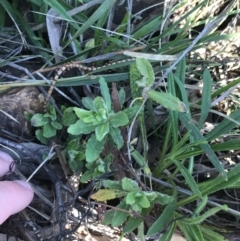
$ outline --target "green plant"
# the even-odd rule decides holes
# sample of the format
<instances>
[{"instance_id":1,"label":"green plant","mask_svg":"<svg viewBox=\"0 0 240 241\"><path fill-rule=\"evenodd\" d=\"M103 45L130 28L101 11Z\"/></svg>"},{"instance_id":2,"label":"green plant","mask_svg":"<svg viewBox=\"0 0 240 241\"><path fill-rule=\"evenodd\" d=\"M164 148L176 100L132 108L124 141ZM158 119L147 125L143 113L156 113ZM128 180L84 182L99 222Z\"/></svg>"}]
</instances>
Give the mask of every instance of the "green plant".
<instances>
[{"instance_id":1,"label":"green plant","mask_svg":"<svg viewBox=\"0 0 240 241\"><path fill-rule=\"evenodd\" d=\"M56 136L57 132L57 130L61 130L63 127L59 119L53 106L50 106L49 112L44 114L40 114L40 113L33 115L31 119L31 125L35 127L41 127L41 129L36 130L36 132L35 133L38 140L45 144L48 144L48 139Z\"/></svg>"},{"instance_id":2,"label":"green plant","mask_svg":"<svg viewBox=\"0 0 240 241\"><path fill-rule=\"evenodd\" d=\"M104 159L100 158L100 157L96 160L93 162L87 162L85 165L86 169L81 177L81 182L83 183L94 179L112 171L112 167L113 155L107 155Z\"/></svg>"},{"instance_id":3,"label":"green plant","mask_svg":"<svg viewBox=\"0 0 240 241\"><path fill-rule=\"evenodd\" d=\"M131 179L127 178L123 178L121 181L117 181L103 180L103 186L108 189L101 189L90 197L98 201L105 201L117 198L125 197L120 201L120 204L116 207L123 209L128 212L122 212L118 210L114 210L110 211L106 214L105 220L103 223L107 224L111 224L113 226L119 226L128 219L129 222L135 214L133 213L139 214L145 216L150 212L154 204L166 205L174 200L172 197L158 192L150 191L142 191L139 186L137 182ZM127 225L125 226L126 230L132 227Z\"/></svg>"},{"instance_id":4,"label":"green plant","mask_svg":"<svg viewBox=\"0 0 240 241\"><path fill-rule=\"evenodd\" d=\"M68 141L67 146L63 152L62 154L64 155L72 171L76 172L74 171L82 170L84 166L85 154L85 145L81 144L80 139L81 138L75 138L72 140Z\"/></svg>"},{"instance_id":5,"label":"green plant","mask_svg":"<svg viewBox=\"0 0 240 241\"><path fill-rule=\"evenodd\" d=\"M72 135L86 134L93 133L87 142L86 147L86 152L85 154L87 162L92 162L96 160L99 156L102 151L107 140L107 138L111 138L111 140L116 146L119 150L123 146L124 142L121 133L120 127L125 126L129 123L129 119L134 115L134 111L137 108L129 108L126 110L120 111L116 113L113 111L111 99L108 87L104 79L102 78L99 79L101 93L103 97L97 97L93 100L87 97L82 100L84 106L87 110L75 107L73 109L79 119L77 122L69 126L67 132Z\"/></svg>"},{"instance_id":6,"label":"green plant","mask_svg":"<svg viewBox=\"0 0 240 241\"><path fill-rule=\"evenodd\" d=\"M139 148L131 142L131 133L128 133L131 144L128 151L133 160L127 167L132 174L131 178L120 181L104 181L104 189L96 194L96 200L108 200L105 198L118 198L120 203L116 209L112 209L106 216L105 223L115 226L123 225L123 233L128 233L137 228L139 240L145 240L145 235L150 236L162 232L161 241L169 241L175 230L180 228L187 240L196 241L221 241L226 240L213 227L203 223L221 209L239 219L239 213L224 206L210 208L210 205L218 206L222 204L210 202L209 197L217 191L239 188L239 166L232 166L227 173L218 158L218 154L239 150L240 140L234 138L239 132L240 115L238 95L230 96L234 101L234 108L227 108L228 116L211 108L214 99L222 96L240 83L240 78L219 83L212 80L210 69L222 65L221 61L206 59L201 54L196 58L192 58L190 52L177 66L171 61L180 61L179 55L194 42L198 30L205 24L205 32L191 50L207 49L211 42L217 43L225 39L231 40L238 33L222 34L216 28L224 18L229 17L239 11L231 8L234 1L230 1L228 12L214 16L211 9L215 9L216 4L206 0L200 1L191 8L189 1L182 1L169 8L169 12L150 16L146 22L144 18L136 27L135 22L138 17L127 11L116 31L109 29L105 32L107 18L115 0L97 1L100 5L82 12L72 11L74 7L63 1L45 1L28 0L37 27L44 25L50 6L63 21L68 21L70 39L64 38L56 42L62 46L63 54L66 47L70 50L70 43L75 45L76 53L61 63L83 59L89 56L96 56L100 53L109 54L139 46L142 52L139 51L137 61L131 61L130 71L116 68L129 65L126 61L103 69L111 68L113 71L99 75L97 70L88 75L63 78L57 82L57 86L77 86L97 84L101 75L107 83L121 81L127 81L123 84L128 88L129 78L133 104L130 108L124 100L124 93L121 89L118 94L122 109L119 114L113 111L108 88L102 79L101 82L102 97L97 97L93 100L89 98L83 98L84 109L74 107L62 108L63 115L61 118L54 113L51 106L48 114L37 114L32 117L32 124L39 128L36 132L37 139L46 144L49 138L59 139L64 148L63 156L73 171L82 170L82 182L90 181L112 170L112 156L103 149L108 144L119 150L125 143L120 134L125 127L133 124L131 120L137 112L141 135L133 141L142 139L143 149ZM20 1L1 0L1 27L5 26L5 16L10 15L13 22L16 27L13 31L11 41L20 33L21 39L20 47L27 44L41 55L46 66L51 62L56 52L49 51L49 41L45 39L41 27L36 31L20 11ZM207 156L207 164L212 165L221 175L199 184L193 176L194 165L199 161L199 155ZM25 80L1 82L1 91L12 87L32 85L46 85L45 80L34 80L32 76L30 81ZM30 57L8 48L3 49L13 55L1 61L1 67L12 63L13 59L16 64ZM186 89L202 88L196 84L196 80L203 82L202 96L195 102L190 98ZM95 32L84 51L78 37L91 28ZM204 123L213 113L223 119L213 123L212 130L204 132ZM158 104L168 109L163 111L161 123L155 123L155 109ZM154 219L149 230L144 230L145 220L151 215ZM161 194L170 199L166 203L157 202ZM177 16L179 12L184 13L173 22L170 16ZM158 150L157 154L152 158L154 144ZM146 55L149 60L157 60L157 63L150 63L145 59ZM188 209L188 217L180 209ZM168 56L165 60L159 59L163 54ZM185 189L179 187L179 177ZM71 134L66 137L65 126ZM140 174L137 169L139 167L145 171ZM169 75L162 78L166 70ZM103 192L103 199L97 196ZM38 72L47 70L41 67ZM59 129L65 138L58 134ZM149 118L151 116L151 126L149 127ZM189 10L181 11L185 6ZM208 11L211 15L205 18ZM176 58L170 60L169 55ZM171 23L168 27L164 23ZM95 186L99 187L101 181Z\"/></svg>"}]
</instances>

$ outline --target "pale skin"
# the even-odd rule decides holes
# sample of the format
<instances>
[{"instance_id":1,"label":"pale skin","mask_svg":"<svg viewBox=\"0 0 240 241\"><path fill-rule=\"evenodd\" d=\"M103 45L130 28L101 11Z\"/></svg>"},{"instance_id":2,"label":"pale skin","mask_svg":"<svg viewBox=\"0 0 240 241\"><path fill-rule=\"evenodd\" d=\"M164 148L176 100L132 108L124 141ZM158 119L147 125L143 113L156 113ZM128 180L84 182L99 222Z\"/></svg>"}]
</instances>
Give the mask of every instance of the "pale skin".
<instances>
[{"instance_id":1,"label":"pale skin","mask_svg":"<svg viewBox=\"0 0 240 241\"><path fill-rule=\"evenodd\" d=\"M19 212L29 205L33 198L34 194L33 190L29 184L23 181L17 180L15 181L1 181L0 184L0 225L10 216ZM5 153L0 151L0 176L2 176L9 171L9 166L13 160L12 157Z\"/></svg>"}]
</instances>

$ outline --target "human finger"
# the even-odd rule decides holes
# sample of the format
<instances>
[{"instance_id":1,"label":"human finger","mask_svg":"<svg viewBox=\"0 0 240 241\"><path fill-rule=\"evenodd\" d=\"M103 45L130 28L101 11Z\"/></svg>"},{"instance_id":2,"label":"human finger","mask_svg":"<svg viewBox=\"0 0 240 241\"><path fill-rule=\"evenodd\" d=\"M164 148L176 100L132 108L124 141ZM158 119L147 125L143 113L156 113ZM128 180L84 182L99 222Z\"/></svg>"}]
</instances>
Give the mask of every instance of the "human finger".
<instances>
[{"instance_id":1,"label":"human finger","mask_svg":"<svg viewBox=\"0 0 240 241\"><path fill-rule=\"evenodd\" d=\"M1 151L0 152L0 176L2 176L9 171L9 167L10 165L13 161L12 157L6 153ZM13 167L14 169L14 166Z\"/></svg>"},{"instance_id":2,"label":"human finger","mask_svg":"<svg viewBox=\"0 0 240 241\"><path fill-rule=\"evenodd\" d=\"M31 187L29 183L19 180L15 180L17 181L4 181L0 182L0 224L2 224L9 216L14 214L22 210L29 205L29 204L32 200L34 195L33 189Z\"/></svg>"}]
</instances>

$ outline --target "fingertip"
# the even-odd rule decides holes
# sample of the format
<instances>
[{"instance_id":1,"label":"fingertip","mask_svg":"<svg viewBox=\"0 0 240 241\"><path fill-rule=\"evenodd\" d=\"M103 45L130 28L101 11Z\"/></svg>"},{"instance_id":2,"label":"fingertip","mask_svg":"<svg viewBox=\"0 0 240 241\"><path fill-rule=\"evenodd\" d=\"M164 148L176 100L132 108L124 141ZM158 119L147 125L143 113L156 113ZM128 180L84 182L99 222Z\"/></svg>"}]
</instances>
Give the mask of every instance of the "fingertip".
<instances>
[{"instance_id":1,"label":"fingertip","mask_svg":"<svg viewBox=\"0 0 240 241\"><path fill-rule=\"evenodd\" d=\"M20 185L24 188L28 190L31 190L33 193L33 190L30 184L27 182L20 180L15 180L14 182L18 183Z\"/></svg>"},{"instance_id":2,"label":"fingertip","mask_svg":"<svg viewBox=\"0 0 240 241\"><path fill-rule=\"evenodd\" d=\"M9 171L9 169L10 165L13 161L12 157L8 154L4 152L0 151L0 176L2 176Z\"/></svg>"},{"instance_id":3,"label":"fingertip","mask_svg":"<svg viewBox=\"0 0 240 241\"><path fill-rule=\"evenodd\" d=\"M0 182L0 205L1 209L0 216L0 224L2 224L9 216L21 211L29 205L33 198L34 194L33 190L29 184L23 181L2 181L4 182Z\"/></svg>"}]
</instances>

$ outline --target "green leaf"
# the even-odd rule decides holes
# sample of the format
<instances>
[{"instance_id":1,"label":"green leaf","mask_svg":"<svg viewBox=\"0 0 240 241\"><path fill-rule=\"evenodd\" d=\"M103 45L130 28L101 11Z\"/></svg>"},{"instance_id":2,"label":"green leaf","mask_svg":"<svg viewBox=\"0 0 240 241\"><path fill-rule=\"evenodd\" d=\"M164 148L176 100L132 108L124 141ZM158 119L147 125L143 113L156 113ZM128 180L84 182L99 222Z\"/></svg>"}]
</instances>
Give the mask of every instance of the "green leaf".
<instances>
[{"instance_id":1,"label":"green leaf","mask_svg":"<svg viewBox=\"0 0 240 241\"><path fill-rule=\"evenodd\" d=\"M135 203L131 205L131 207L134 211L139 213L142 212L142 207L137 203Z\"/></svg>"},{"instance_id":2,"label":"green leaf","mask_svg":"<svg viewBox=\"0 0 240 241\"><path fill-rule=\"evenodd\" d=\"M62 121L60 122L64 125L62 126L70 126L70 125L75 123L77 119L76 115L75 114L73 111L73 107L68 107L70 108L66 108L63 113L62 117Z\"/></svg>"},{"instance_id":3,"label":"green leaf","mask_svg":"<svg viewBox=\"0 0 240 241\"><path fill-rule=\"evenodd\" d=\"M93 13L91 15L78 31L74 34L77 36L79 36L94 25L97 20L106 13L116 1L117 0L105 0L97 10Z\"/></svg>"},{"instance_id":4,"label":"green leaf","mask_svg":"<svg viewBox=\"0 0 240 241\"><path fill-rule=\"evenodd\" d=\"M136 201L135 196L135 192L131 192L127 194L126 199L126 203L130 205L133 205Z\"/></svg>"},{"instance_id":5,"label":"green leaf","mask_svg":"<svg viewBox=\"0 0 240 241\"><path fill-rule=\"evenodd\" d=\"M176 200L174 199L173 201L166 206L162 213L159 217L152 225L149 229L147 233L147 235L148 237L160 232L162 232L171 220L173 217L174 212L176 207Z\"/></svg>"},{"instance_id":6,"label":"green leaf","mask_svg":"<svg viewBox=\"0 0 240 241\"><path fill-rule=\"evenodd\" d=\"M81 120L79 120L74 124L70 125L67 130L68 133L74 135L84 134L88 134L95 130L96 127L91 123L86 123Z\"/></svg>"},{"instance_id":7,"label":"green leaf","mask_svg":"<svg viewBox=\"0 0 240 241\"><path fill-rule=\"evenodd\" d=\"M147 165L147 163L144 157L136 150L132 147L131 148L131 155L134 159L139 165L141 167L143 167Z\"/></svg>"},{"instance_id":8,"label":"green leaf","mask_svg":"<svg viewBox=\"0 0 240 241\"><path fill-rule=\"evenodd\" d=\"M98 112L99 109L103 109L107 110L105 103L102 97L99 96L97 97L93 100L93 104L94 106L97 110Z\"/></svg>"},{"instance_id":9,"label":"green leaf","mask_svg":"<svg viewBox=\"0 0 240 241\"><path fill-rule=\"evenodd\" d=\"M183 112L187 112L187 110L183 102L182 102L176 97L169 93L167 93L159 92L154 90L150 90L145 93L149 96L149 98L153 100L159 104L160 104L166 108L169 109L176 111Z\"/></svg>"},{"instance_id":10,"label":"green leaf","mask_svg":"<svg viewBox=\"0 0 240 241\"><path fill-rule=\"evenodd\" d=\"M151 20L146 23L144 23L144 25L134 31L134 35L132 37L135 39L140 39L147 36L147 35L156 31L160 26L162 20L162 16L161 13L158 17L158 14L155 18L151 18Z\"/></svg>"},{"instance_id":11,"label":"green leaf","mask_svg":"<svg viewBox=\"0 0 240 241\"><path fill-rule=\"evenodd\" d=\"M113 217L111 225L114 227L116 227L122 225L126 220L129 215L129 213L116 210L114 214L114 217ZM121 202L117 207L117 208L125 210L128 210L128 206L125 202Z\"/></svg>"},{"instance_id":12,"label":"green leaf","mask_svg":"<svg viewBox=\"0 0 240 241\"><path fill-rule=\"evenodd\" d=\"M137 231L137 235L139 239L139 241L145 241L144 228L144 223L142 222L138 227Z\"/></svg>"},{"instance_id":13,"label":"green leaf","mask_svg":"<svg viewBox=\"0 0 240 241\"><path fill-rule=\"evenodd\" d=\"M79 170L81 167L82 169L82 165L78 162L74 160L72 160L68 162L68 164L72 171L75 172Z\"/></svg>"},{"instance_id":14,"label":"green leaf","mask_svg":"<svg viewBox=\"0 0 240 241\"><path fill-rule=\"evenodd\" d=\"M108 112L111 110L111 97L110 95L108 86L104 78L102 77L101 76L99 80L101 93L106 105Z\"/></svg>"},{"instance_id":15,"label":"green leaf","mask_svg":"<svg viewBox=\"0 0 240 241\"><path fill-rule=\"evenodd\" d=\"M238 165L237 165L227 172L227 177L225 180L223 176L219 176L212 180L206 181L202 183L199 184L199 188L201 191L203 196L207 196L220 190L226 189L232 187L230 186L234 185L240 181L240 174L239 176L240 170L240 166ZM198 199L199 198L195 195L192 195L178 202L178 206L182 206L187 204L188 203L193 202L193 201Z\"/></svg>"},{"instance_id":16,"label":"green leaf","mask_svg":"<svg viewBox=\"0 0 240 241\"><path fill-rule=\"evenodd\" d=\"M98 125L100 123L97 121L95 116L94 115L90 115L82 119L84 121L82 122L88 123L92 123L92 125L96 125L96 121Z\"/></svg>"},{"instance_id":17,"label":"green leaf","mask_svg":"<svg viewBox=\"0 0 240 241\"><path fill-rule=\"evenodd\" d=\"M125 225L124 224L123 233L129 233L133 231L135 229L143 222L141 218L137 218L129 217Z\"/></svg>"},{"instance_id":18,"label":"green leaf","mask_svg":"<svg viewBox=\"0 0 240 241\"><path fill-rule=\"evenodd\" d=\"M86 171L82 174L81 179L80 178L81 183L86 183L91 180L93 179L93 171L92 170L88 170Z\"/></svg>"},{"instance_id":19,"label":"green leaf","mask_svg":"<svg viewBox=\"0 0 240 241\"><path fill-rule=\"evenodd\" d=\"M79 29L79 27L74 20L68 13L64 8L58 1L50 0L43 0L43 1L56 11L63 19L68 20L70 24L71 24L77 29Z\"/></svg>"},{"instance_id":20,"label":"green leaf","mask_svg":"<svg viewBox=\"0 0 240 241\"><path fill-rule=\"evenodd\" d=\"M58 122L54 121L52 122L51 123L52 127L53 127L58 130L61 130L63 126Z\"/></svg>"},{"instance_id":21,"label":"green leaf","mask_svg":"<svg viewBox=\"0 0 240 241\"><path fill-rule=\"evenodd\" d=\"M211 216L212 216L216 213L222 210L227 211L228 208L227 205L222 205L224 206L216 207L212 208L204 213L203 215L193 218L186 218L183 220L180 221L186 224L192 225L196 225L201 223L206 219Z\"/></svg>"},{"instance_id":22,"label":"green leaf","mask_svg":"<svg viewBox=\"0 0 240 241\"><path fill-rule=\"evenodd\" d=\"M41 129L37 130L36 129L35 134L37 139L42 143L46 145L48 145L48 139L43 136L43 130Z\"/></svg>"},{"instance_id":23,"label":"green leaf","mask_svg":"<svg viewBox=\"0 0 240 241\"><path fill-rule=\"evenodd\" d=\"M110 126L115 127L123 126L127 125L129 121L128 117L124 112L120 111L114 114L109 117L109 122Z\"/></svg>"},{"instance_id":24,"label":"green leaf","mask_svg":"<svg viewBox=\"0 0 240 241\"><path fill-rule=\"evenodd\" d=\"M193 212L194 214L194 216L199 216L201 212L206 206L208 202L208 197L206 196L204 196L201 201L202 202L198 201L198 205L197 206Z\"/></svg>"},{"instance_id":25,"label":"green leaf","mask_svg":"<svg viewBox=\"0 0 240 241\"><path fill-rule=\"evenodd\" d=\"M93 99L89 97L85 97L83 98L82 99L82 103L86 109L88 109L92 111L96 111L96 109L93 104Z\"/></svg>"},{"instance_id":26,"label":"green leaf","mask_svg":"<svg viewBox=\"0 0 240 241\"><path fill-rule=\"evenodd\" d=\"M85 158L85 149L83 148L79 148L79 150L69 150L67 151L68 157L70 161L75 161L79 163L81 163L81 167L83 166L83 162L82 162Z\"/></svg>"},{"instance_id":27,"label":"green leaf","mask_svg":"<svg viewBox=\"0 0 240 241\"><path fill-rule=\"evenodd\" d=\"M227 239L218 233L214 231L210 228L205 227L202 225L200 226L199 227L202 232L204 237L208 238L208 240L221 241L228 241Z\"/></svg>"},{"instance_id":28,"label":"green leaf","mask_svg":"<svg viewBox=\"0 0 240 241\"><path fill-rule=\"evenodd\" d=\"M104 220L101 222L103 225L110 225L112 222L114 215L114 213L117 211L113 210L109 210L111 211L107 211L104 216Z\"/></svg>"},{"instance_id":29,"label":"green leaf","mask_svg":"<svg viewBox=\"0 0 240 241\"><path fill-rule=\"evenodd\" d=\"M137 182L131 179L124 177L121 182L123 190L128 191L138 191L140 190Z\"/></svg>"},{"instance_id":30,"label":"green leaf","mask_svg":"<svg viewBox=\"0 0 240 241\"><path fill-rule=\"evenodd\" d=\"M183 113L179 113L179 118L180 120L184 125L187 129L192 131L191 134L194 138L195 140L202 141L200 140L206 141L204 137L201 134L198 129L192 122L188 115ZM222 174L225 179L227 178L225 171L221 163L214 152L208 144L201 144L200 146L204 151L207 155L209 159L217 170Z\"/></svg>"},{"instance_id":31,"label":"green leaf","mask_svg":"<svg viewBox=\"0 0 240 241\"><path fill-rule=\"evenodd\" d=\"M91 116L95 113L92 111L88 111L80 108L74 107L73 110L74 110L76 114L79 119L83 119L89 116Z\"/></svg>"},{"instance_id":32,"label":"green leaf","mask_svg":"<svg viewBox=\"0 0 240 241\"><path fill-rule=\"evenodd\" d=\"M98 158L104 147L105 141L105 139L103 139L100 141L97 140L95 135L93 134L88 141L86 147L86 154L85 152L86 157L86 161L88 162L92 162L96 160Z\"/></svg>"},{"instance_id":33,"label":"green leaf","mask_svg":"<svg viewBox=\"0 0 240 241\"><path fill-rule=\"evenodd\" d=\"M138 203L141 207L146 208L150 207L150 203L146 196L145 197L144 193L140 199L139 201L138 199Z\"/></svg>"},{"instance_id":34,"label":"green leaf","mask_svg":"<svg viewBox=\"0 0 240 241\"><path fill-rule=\"evenodd\" d=\"M205 239L204 239L201 231L198 225L189 225L184 223L180 221L181 222L178 222L179 225L181 229L185 236L186 236L187 240L201 241L205 241ZM215 239L213 240L215 241Z\"/></svg>"},{"instance_id":35,"label":"green leaf","mask_svg":"<svg viewBox=\"0 0 240 241\"><path fill-rule=\"evenodd\" d=\"M122 107L126 99L126 93L123 88L121 88L118 93L118 96L121 106Z\"/></svg>"},{"instance_id":36,"label":"green leaf","mask_svg":"<svg viewBox=\"0 0 240 241\"><path fill-rule=\"evenodd\" d=\"M68 142L67 147L68 150L77 150L79 148L80 142L80 138L76 138Z\"/></svg>"},{"instance_id":37,"label":"green leaf","mask_svg":"<svg viewBox=\"0 0 240 241\"><path fill-rule=\"evenodd\" d=\"M120 190L122 190L122 186L120 182L120 181L105 180L103 180L103 186L106 188Z\"/></svg>"},{"instance_id":38,"label":"green leaf","mask_svg":"<svg viewBox=\"0 0 240 241\"><path fill-rule=\"evenodd\" d=\"M43 128L43 136L47 138L50 138L56 136L56 129L53 127L52 126L49 122L48 124L44 125Z\"/></svg>"},{"instance_id":39,"label":"green leaf","mask_svg":"<svg viewBox=\"0 0 240 241\"><path fill-rule=\"evenodd\" d=\"M52 121L56 120L57 118L57 114L55 109L53 105L51 105L50 104L49 109L48 113L47 113L43 116L50 117Z\"/></svg>"},{"instance_id":40,"label":"green leaf","mask_svg":"<svg viewBox=\"0 0 240 241\"><path fill-rule=\"evenodd\" d=\"M136 114L138 110L140 107L140 105L135 105L131 107L129 107L123 110L123 111L128 117L128 119L132 119Z\"/></svg>"},{"instance_id":41,"label":"green leaf","mask_svg":"<svg viewBox=\"0 0 240 241\"><path fill-rule=\"evenodd\" d=\"M95 131L96 135L96 139L99 141L100 141L108 134L109 130L109 122L104 122L104 123L99 125L99 126L96 127Z\"/></svg>"},{"instance_id":42,"label":"green leaf","mask_svg":"<svg viewBox=\"0 0 240 241\"><path fill-rule=\"evenodd\" d=\"M136 229L142 222L142 219L138 218L129 217L123 229L123 233L129 233Z\"/></svg>"},{"instance_id":43,"label":"green leaf","mask_svg":"<svg viewBox=\"0 0 240 241\"><path fill-rule=\"evenodd\" d=\"M238 126L238 124L229 119L225 119L220 123L211 131L204 137L209 141L213 140L221 136L222 135L227 134L234 128ZM229 116L232 119L236 121L240 122L240 109L237 110Z\"/></svg>"},{"instance_id":44,"label":"green leaf","mask_svg":"<svg viewBox=\"0 0 240 241\"><path fill-rule=\"evenodd\" d=\"M117 146L118 149L121 149L122 148L124 143L123 138L121 134L121 132L119 128L115 128L111 127L110 126L109 133L112 138L112 139Z\"/></svg>"},{"instance_id":45,"label":"green leaf","mask_svg":"<svg viewBox=\"0 0 240 241\"><path fill-rule=\"evenodd\" d=\"M184 166L181 162L174 160L172 160L177 167L180 171L181 173L184 177L186 182L193 192L195 194L201 198L202 198L202 194L199 189L197 184L191 174L190 174L188 169L184 167Z\"/></svg>"},{"instance_id":46,"label":"green leaf","mask_svg":"<svg viewBox=\"0 0 240 241\"><path fill-rule=\"evenodd\" d=\"M146 83L142 83L145 85L142 87L150 87L154 83L155 77L154 72L152 66L148 60L143 58L136 58L136 65L138 70L144 78L146 81Z\"/></svg>"},{"instance_id":47,"label":"green leaf","mask_svg":"<svg viewBox=\"0 0 240 241\"><path fill-rule=\"evenodd\" d=\"M176 223L175 222L170 226L172 227L168 229L162 236L159 241L171 241L173 235L176 227Z\"/></svg>"},{"instance_id":48,"label":"green leaf","mask_svg":"<svg viewBox=\"0 0 240 241\"><path fill-rule=\"evenodd\" d=\"M147 191L143 191L143 195L145 195L150 202L153 202L157 197L158 196L157 193L152 191L148 192Z\"/></svg>"},{"instance_id":49,"label":"green leaf","mask_svg":"<svg viewBox=\"0 0 240 241\"><path fill-rule=\"evenodd\" d=\"M174 200L173 197L170 196L166 194L158 193L157 191L157 198L155 199L155 203L156 202L162 205L165 205L173 201Z\"/></svg>"},{"instance_id":50,"label":"green leaf","mask_svg":"<svg viewBox=\"0 0 240 241\"><path fill-rule=\"evenodd\" d=\"M211 100L212 84L212 80L210 72L208 69L205 69L203 75L203 86L202 95L201 112L200 119L198 124L198 128L201 129L207 117L208 117L211 106Z\"/></svg>"},{"instance_id":51,"label":"green leaf","mask_svg":"<svg viewBox=\"0 0 240 241\"><path fill-rule=\"evenodd\" d=\"M43 114L36 114L32 116L31 121L31 125L37 127L43 126L48 123L49 123L49 118L44 117Z\"/></svg>"}]
</instances>

